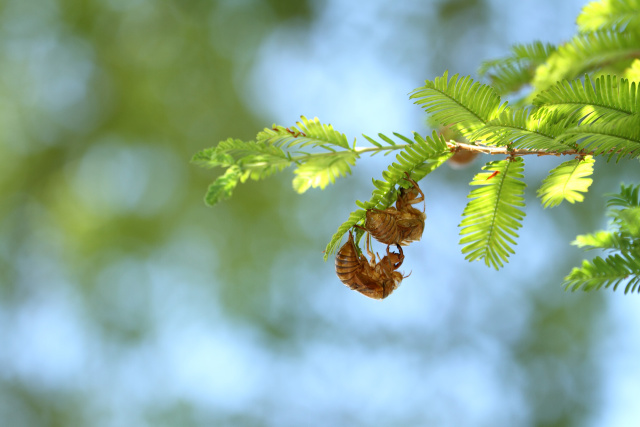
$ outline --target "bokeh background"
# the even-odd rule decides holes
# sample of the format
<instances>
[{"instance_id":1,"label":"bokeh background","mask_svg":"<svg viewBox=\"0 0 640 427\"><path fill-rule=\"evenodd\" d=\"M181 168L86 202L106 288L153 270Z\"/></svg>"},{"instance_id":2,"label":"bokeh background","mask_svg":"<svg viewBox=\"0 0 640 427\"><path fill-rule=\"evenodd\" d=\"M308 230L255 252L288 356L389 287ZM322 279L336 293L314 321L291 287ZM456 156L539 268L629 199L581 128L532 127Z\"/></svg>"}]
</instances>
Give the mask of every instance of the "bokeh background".
<instances>
[{"instance_id":1,"label":"bokeh background","mask_svg":"<svg viewBox=\"0 0 640 427\"><path fill-rule=\"evenodd\" d=\"M640 346L637 296L611 292L569 293L560 288L561 278L586 255L568 244L576 235L606 227L603 193L618 190L620 182L637 182L637 162L597 163L594 185L584 203L543 211L534 194L546 172L559 163L559 159L527 159L528 207L516 254L500 273L465 261L459 252L457 228L472 178L487 157L460 171L445 166L423 181L428 219L423 240L406 249L405 271L413 273L391 297L380 303L349 290L336 279L332 262L322 262L324 245L359 200L370 197L371 181L393 158L362 158L351 176L322 191L294 194L291 171L240 186L231 200L209 209L202 201L206 188L220 171L199 169L188 162L195 152L231 136L250 140L263 127L294 124L301 114L330 123L353 139L361 134L429 132L422 111L408 100L408 92L447 70L474 75L481 61L505 55L512 44L540 40L558 44L574 35L576 16L587 1L435 0L431 1L267 0L2 0L0 6L0 426L601 426L635 426L639 418L640 372L636 359Z\"/></svg>"}]
</instances>

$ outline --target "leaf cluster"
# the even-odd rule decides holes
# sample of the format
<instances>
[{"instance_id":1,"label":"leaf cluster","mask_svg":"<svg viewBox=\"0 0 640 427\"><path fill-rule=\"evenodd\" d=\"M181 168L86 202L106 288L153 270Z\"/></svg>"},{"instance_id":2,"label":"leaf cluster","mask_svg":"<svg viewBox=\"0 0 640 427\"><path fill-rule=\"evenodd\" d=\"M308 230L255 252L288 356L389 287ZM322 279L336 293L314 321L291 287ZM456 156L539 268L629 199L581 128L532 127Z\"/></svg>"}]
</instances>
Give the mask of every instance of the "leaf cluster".
<instances>
[{"instance_id":1,"label":"leaf cluster","mask_svg":"<svg viewBox=\"0 0 640 427\"><path fill-rule=\"evenodd\" d=\"M530 87L530 93L521 100L530 102L537 94L560 81L576 79L586 73L596 73L624 76L634 81L633 75L625 75L633 63L637 66L638 50L640 46L640 0L602 0L589 3L583 9L577 19L577 33L568 41L558 46L538 41L528 44L519 44L512 47L509 55L499 59L484 62L479 70L480 76L486 76L499 94L515 93L524 87Z\"/></svg>"},{"instance_id":2,"label":"leaf cluster","mask_svg":"<svg viewBox=\"0 0 640 427\"><path fill-rule=\"evenodd\" d=\"M217 146L200 151L193 156L192 162L204 167L219 167L226 168L225 172L210 185L204 200L207 204L212 205L230 197L238 183L243 183L249 179L258 180L263 179L290 166L295 165L293 187L299 193L303 193L310 188L324 188L338 178L349 174L359 154L355 147L355 142L351 145L344 134L335 131L331 125L321 124L317 118L310 120L303 116L296 126L288 127L274 125L258 133L254 141L244 141L231 138L221 142Z\"/></svg>"},{"instance_id":3,"label":"leaf cluster","mask_svg":"<svg viewBox=\"0 0 640 427\"><path fill-rule=\"evenodd\" d=\"M608 214L612 219L610 231L599 231L594 233L578 236L572 244L582 248L590 250L595 249L611 253L604 258L597 256L592 261L584 260L581 266L573 269L565 279L565 286L573 290L580 289L587 291L607 287L611 287L615 290L623 283L625 293L640 291L640 201L639 197L640 185L632 185L626 186L622 184L620 194L610 194L610 199L606 205L610 208Z\"/></svg>"}]
</instances>

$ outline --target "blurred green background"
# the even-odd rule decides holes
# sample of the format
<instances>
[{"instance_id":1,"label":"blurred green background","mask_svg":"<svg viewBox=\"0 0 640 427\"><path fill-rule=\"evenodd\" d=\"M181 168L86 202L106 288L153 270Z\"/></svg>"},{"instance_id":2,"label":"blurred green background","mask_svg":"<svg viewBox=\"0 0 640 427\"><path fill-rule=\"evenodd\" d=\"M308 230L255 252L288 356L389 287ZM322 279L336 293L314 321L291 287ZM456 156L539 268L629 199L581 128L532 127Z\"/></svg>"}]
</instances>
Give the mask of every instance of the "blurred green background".
<instances>
[{"instance_id":1,"label":"blurred green background","mask_svg":"<svg viewBox=\"0 0 640 427\"><path fill-rule=\"evenodd\" d=\"M447 70L473 75L481 61L506 54L511 43L537 40L559 43L573 35L575 17L586 2L458 0L387 2L275 0L4 0L0 2L0 367L0 426L512 426L633 425L640 373L627 356L638 349L634 297L610 293L566 293L558 286L563 276L584 255L567 244L577 235L605 226L602 192L616 191L620 181L637 182L637 164L597 165L595 184L585 203L544 212L533 196L540 180L559 160L535 159L527 164L528 208L516 255L503 271L496 273L479 264L467 264L459 253L457 227L471 179L482 163L461 171L446 167L420 184L427 195L427 227L422 241L408 248L404 269L413 273L391 297L381 302L367 299L340 284L330 263L321 262L324 245L354 207L353 200L369 198L371 176L377 176L392 158L361 159L353 174L325 190L296 195L291 188L292 172L240 186L230 201L208 209L202 201L207 186L220 173L188 164L193 153L229 137L248 139L275 122L289 127L303 114L331 124L352 138L362 133L427 131L424 114L408 100L407 92Z\"/></svg>"}]
</instances>

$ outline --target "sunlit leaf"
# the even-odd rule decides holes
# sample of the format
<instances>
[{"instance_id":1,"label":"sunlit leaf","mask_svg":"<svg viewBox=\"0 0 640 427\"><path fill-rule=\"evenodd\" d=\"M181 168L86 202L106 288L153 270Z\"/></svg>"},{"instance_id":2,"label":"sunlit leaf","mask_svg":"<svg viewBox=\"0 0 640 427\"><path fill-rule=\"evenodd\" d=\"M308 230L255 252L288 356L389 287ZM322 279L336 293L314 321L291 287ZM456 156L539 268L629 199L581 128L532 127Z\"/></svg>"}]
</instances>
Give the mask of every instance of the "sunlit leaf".
<instances>
[{"instance_id":1,"label":"sunlit leaf","mask_svg":"<svg viewBox=\"0 0 640 427\"><path fill-rule=\"evenodd\" d=\"M542 200L543 205L545 208L557 206L565 200L571 203L582 202L585 196L581 193L586 193L593 180L589 177L593 174L593 166L595 162L592 156L587 156L583 159L573 159L563 163L551 171L544 180L537 194Z\"/></svg>"}]
</instances>

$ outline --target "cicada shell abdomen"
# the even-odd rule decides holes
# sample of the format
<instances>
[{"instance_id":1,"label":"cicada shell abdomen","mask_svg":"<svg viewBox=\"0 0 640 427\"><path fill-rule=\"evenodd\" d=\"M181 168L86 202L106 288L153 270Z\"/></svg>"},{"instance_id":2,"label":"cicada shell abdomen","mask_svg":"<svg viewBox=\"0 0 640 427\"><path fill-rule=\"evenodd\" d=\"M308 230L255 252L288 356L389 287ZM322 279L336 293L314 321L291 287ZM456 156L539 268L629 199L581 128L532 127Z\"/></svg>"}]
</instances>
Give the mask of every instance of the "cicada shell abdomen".
<instances>
[{"instance_id":1,"label":"cicada shell abdomen","mask_svg":"<svg viewBox=\"0 0 640 427\"><path fill-rule=\"evenodd\" d=\"M373 299L385 299L395 288L391 289L383 279L376 274L367 274L364 272L357 272L355 281L349 285L350 289L357 291L366 296Z\"/></svg>"},{"instance_id":2,"label":"cicada shell abdomen","mask_svg":"<svg viewBox=\"0 0 640 427\"><path fill-rule=\"evenodd\" d=\"M426 215L423 208L422 212L411 205L426 201L424 194L415 181L407 175L407 180L413 184L413 187L408 189L401 188L400 193L396 202L396 207L399 213L397 218L396 225L399 230L400 240L398 243L405 246L414 241L420 240L424 230Z\"/></svg>"},{"instance_id":3,"label":"cicada shell abdomen","mask_svg":"<svg viewBox=\"0 0 640 427\"><path fill-rule=\"evenodd\" d=\"M385 244L392 244L399 243L402 237L397 225L397 219L400 213L396 208L391 207L384 210L369 210L366 212L365 223L365 229L378 241Z\"/></svg>"},{"instance_id":4,"label":"cicada shell abdomen","mask_svg":"<svg viewBox=\"0 0 640 427\"><path fill-rule=\"evenodd\" d=\"M388 255L383 258L380 262L375 263L375 256L370 262L362 255L359 256L354 242L352 233L350 231L348 240L337 253L335 264L336 268L336 272L341 282L351 289L359 292L368 297L375 299L383 299L390 295L397 287L403 278L402 274L394 271L402 262L403 256L398 254L392 253L387 249Z\"/></svg>"},{"instance_id":5,"label":"cicada shell abdomen","mask_svg":"<svg viewBox=\"0 0 640 427\"><path fill-rule=\"evenodd\" d=\"M348 286L354 279L356 272L362 269L362 263L355 246L352 233L350 231L348 240L341 248L338 252L335 261L335 266L337 275L341 282Z\"/></svg>"}]
</instances>

